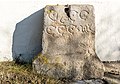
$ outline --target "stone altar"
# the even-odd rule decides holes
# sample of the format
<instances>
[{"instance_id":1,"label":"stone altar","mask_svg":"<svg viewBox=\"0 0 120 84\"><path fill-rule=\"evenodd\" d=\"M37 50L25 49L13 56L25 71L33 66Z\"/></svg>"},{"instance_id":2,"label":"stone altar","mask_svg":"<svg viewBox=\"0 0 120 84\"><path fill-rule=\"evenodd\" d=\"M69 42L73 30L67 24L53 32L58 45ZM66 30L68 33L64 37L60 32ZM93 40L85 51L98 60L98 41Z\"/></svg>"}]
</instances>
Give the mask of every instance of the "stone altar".
<instances>
[{"instance_id":1,"label":"stone altar","mask_svg":"<svg viewBox=\"0 0 120 84\"><path fill-rule=\"evenodd\" d=\"M45 7L44 12L44 29L43 34L42 45L43 49L41 54L39 54L37 58L34 59L33 64L34 71L35 71L38 73L47 75L58 79L63 78L75 80L82 79L98 78L102 78L104 74L104 66L103 64L97 56L95 52L95 24L94 7L91 5L49 5Z\"/></svg>"}]
</instances>

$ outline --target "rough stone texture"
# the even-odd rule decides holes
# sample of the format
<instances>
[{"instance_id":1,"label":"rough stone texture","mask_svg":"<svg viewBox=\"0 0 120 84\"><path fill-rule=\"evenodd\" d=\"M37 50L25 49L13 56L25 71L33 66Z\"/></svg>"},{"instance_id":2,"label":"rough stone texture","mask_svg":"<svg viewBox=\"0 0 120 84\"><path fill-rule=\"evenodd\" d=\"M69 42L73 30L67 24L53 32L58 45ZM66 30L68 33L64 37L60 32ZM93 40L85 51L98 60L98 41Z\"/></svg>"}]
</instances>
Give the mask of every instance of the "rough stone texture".
<instances>
[{"instance_id":1,"label":"rough stone texture","mask_svg":"<svg viewBox=\"0 0 120 84\"><path fill-rule=\"evenodd\" d=\"M46 6L44 13L44 27L42 44L43 48L42 54L40 55L34 60L33 65L34 70L38 72L39 73L48 75L52 77L59 78L64 78L77 80L78 79L83 79L98 78L102 78L104 74L104 67L102 62L100 61L95 52L95 26L94 15L93 11L94 9L92 5L65 5L57 6L59 5L55 5L53 6Z\"/></svg>"},{"instance_id":2,"label":"rough stone texture","mask_svg":"<svg viewBox=\"0 0 120 84\"><path fill-rule=\"evenodd\" d=\"M109 84L105 81L100 79L92 79L90 80L82 80L70 83L71 84Z\"/></svg>"}]
</instances>

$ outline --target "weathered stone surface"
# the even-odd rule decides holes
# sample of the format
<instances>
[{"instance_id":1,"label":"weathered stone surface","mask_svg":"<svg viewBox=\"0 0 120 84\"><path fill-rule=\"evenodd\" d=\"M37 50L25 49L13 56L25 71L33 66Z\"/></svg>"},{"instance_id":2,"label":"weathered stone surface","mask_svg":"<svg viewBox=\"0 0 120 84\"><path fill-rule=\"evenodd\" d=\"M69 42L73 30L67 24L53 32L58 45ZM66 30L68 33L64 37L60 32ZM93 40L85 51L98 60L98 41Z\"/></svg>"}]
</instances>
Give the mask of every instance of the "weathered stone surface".
<instances>
[{"instance_id":1,"label":"weathered stone surface","mask_svg":"<svg viewBox=\"0 0 120 84\"><path fill-rule=\"evenodd\" d=\"M104 67L102 62L100 61L95 52L95 26L94 15L93 10L94 10L92 5L63 5L61 6L56 5L52 6L46 6L44 14L44 26L43 37L42 41L43 49L42 54L40 55L34 60L33 65L34 70L38 72L39 73L48 75L52 77L58 78L62 78L75 79L75 80L80 79L101 78L103 78L102 77L104 73Z\"/></svg>"},{"instance_id":2,"label":"weathered stone surface","mask_svg":"<svg viewBox=\"0 0 120 84\"><path fill-rule=\"evenodd\" d=\"M107 84L105 83L109 84L105 81L100 79L93 79L89 80L84 80L76 81L69 84Z\"/></svg>"}]
</instances>

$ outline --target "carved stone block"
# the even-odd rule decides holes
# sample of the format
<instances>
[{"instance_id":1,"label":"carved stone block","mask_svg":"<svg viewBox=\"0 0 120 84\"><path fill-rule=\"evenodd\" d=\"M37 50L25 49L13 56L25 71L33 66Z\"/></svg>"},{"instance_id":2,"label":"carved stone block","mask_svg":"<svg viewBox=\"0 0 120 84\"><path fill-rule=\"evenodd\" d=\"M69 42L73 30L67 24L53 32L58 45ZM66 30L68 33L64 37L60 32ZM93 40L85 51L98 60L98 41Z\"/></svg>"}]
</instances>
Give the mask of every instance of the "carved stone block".
<instances>
[{"instance_id":1,"label":"carved stone block","mask_svg":"<svg viewBox=\"0 0 120 84\"><path fill-rule=\"evenodd\" d=\"M94 9L92 5L53 5L51 6L46 6L44 10L44 26L43 37L42 41L43 49L42 54L36 59L35 59L33 63L34 69L36 71L39 73L45 74L55 78L59 78L78 79L83 79L96 78L100 78L102 77L104 73L103 69L104 67L102 63L97 56L95 52L95 24Z\"/></svg>"}]
</instances>

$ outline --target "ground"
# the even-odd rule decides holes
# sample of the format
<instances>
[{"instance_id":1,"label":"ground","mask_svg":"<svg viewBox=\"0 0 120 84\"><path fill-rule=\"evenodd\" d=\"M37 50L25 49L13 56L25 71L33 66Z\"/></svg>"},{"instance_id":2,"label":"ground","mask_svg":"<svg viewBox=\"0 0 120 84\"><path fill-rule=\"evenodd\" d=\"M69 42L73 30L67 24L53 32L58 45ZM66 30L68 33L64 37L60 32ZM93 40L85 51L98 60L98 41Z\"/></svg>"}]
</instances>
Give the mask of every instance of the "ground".
<instances>
[{"instance_id":1,"label":"ground","mask_svg":"<svg viewBox=\"0 0 120 84\"><path fill-rule=\"evenodd\" d=\"M16 64L13 62L1 62L0 65L0 84L62 84L62 81L51 78L46 76L35 74L32 70L32 68L30 64L23 64L25 65Z\"/></svg>"},{"instance_id":2,"label":"ground","mask_svg":"<svg viewBox=\"0 0 120 84\"><path fill-rule=\"evenodd\" d=\"M104 79L105 79L113 84L120 84L120 61L113 61L109 62L110 61L106 62L103 62L105 66Z\"/></svg>"},{"instance_id":3,"label":"ground","mask_svg":"<svg viewBox=\"0 0 120 84\"><path fill-rule=\"evenodd\" d=\"M64 83L63 80L59 80L52 78L51 78L47 76L39 75L33 72L32 70L32 66L30 64L26 64L22 65L21 64L17 64L14 62L1 62L0 65L0 84L62 84ZM109 84L119 84L120 82L120 62L103 62L105 66L105 74L103 79ZM79 83L74 83L77 84Z\"/></svg>"}]
</instances>

